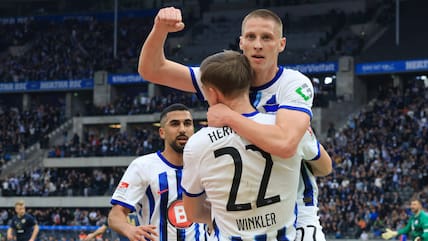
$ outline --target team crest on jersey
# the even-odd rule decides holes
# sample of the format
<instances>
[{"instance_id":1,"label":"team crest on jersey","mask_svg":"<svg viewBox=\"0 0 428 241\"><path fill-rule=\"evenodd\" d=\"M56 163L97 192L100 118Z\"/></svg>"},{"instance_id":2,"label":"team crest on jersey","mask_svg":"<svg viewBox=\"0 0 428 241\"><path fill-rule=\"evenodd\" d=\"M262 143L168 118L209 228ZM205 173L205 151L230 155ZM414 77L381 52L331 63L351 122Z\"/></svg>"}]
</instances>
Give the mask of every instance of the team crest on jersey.
<instances>
[{"instance_id":1,"label":"team crest on jersey","mask_svg":"<svg viewBox=\"0 0 428 241\"><path fill-rule=\"evenodd\" d=\"M15 222L16 229L19 230L23 229L23 227L20 222ZM22 221L21 219L22 224L26 223L25 222L24 218Z\"/></svg>"},{"instance_id":2,"label":"team crest on jersey","mask_svg":"<svg viewBox=\"0 0 428 241\"><path fill-rule=\"evenodd\" d=\"M299 87L294 91L299 95L306 101L310 100L313 96L312 90L311 89L309 85L305 84L303 84L303 85Z\"/></svg>"},{"instance_id":3,"label":"team crest on jersey","mask_svg":"<svg viewBox=\"0 0 428 241\"><path fill-rule=\"evenodd\" d=\"M267 99L266 104L263 105L263 109L264 108L266 113L268 113L277 112L279 104L277 103L276 99L276 95L272 95L272 96L268 101Z\"/></svg>"},{"instance_id":4,"label":"team crest on jersey","mask_svg":"<svg viewBox=\"0 0 428 241\"><path fill-rule=\"evenodd\" d=\"M181 200L176 200L169 205L167 214L168 216L168 221L176 228L182 228L182 229L190 227L192 224L192 222L188 221L184 208L183 201Z\"/></svg>"}]
</instances>

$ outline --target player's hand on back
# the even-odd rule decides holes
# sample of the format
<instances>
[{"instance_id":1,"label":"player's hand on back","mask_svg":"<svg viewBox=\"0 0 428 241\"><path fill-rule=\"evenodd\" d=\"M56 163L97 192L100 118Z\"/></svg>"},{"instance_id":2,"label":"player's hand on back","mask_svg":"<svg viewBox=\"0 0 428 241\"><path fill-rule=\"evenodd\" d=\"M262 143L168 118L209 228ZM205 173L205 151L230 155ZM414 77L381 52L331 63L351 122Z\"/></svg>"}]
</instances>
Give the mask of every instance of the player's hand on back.
<instances>
[{"instance_id":1,"label":"player's hand on back","mask_svg":"<svg viewBox=\"0 0 428 241\"><path fill-rule=\"evenodd\" d=\"M220 103L213 105L208 108L207 115L208 126L215 127L220 127L227 126L227 118L229 118L229 114L233 114L235 112L225 105L221 103Z\"/></svg>"},{"instance_id":2,"label":"player's hand on back","mask_svg":"<svg viewBox=\"0 0 428 241\"><path fill-rule=\"evenodd\" d=\"M173 7L166 7L168 8L164 8L160 9L155 19L155 28L158 29L162 29L163 31L172 32L177 32L183 30L185 25L182 21L182 17L181 10Z\"/></svg>"}]
</instances>

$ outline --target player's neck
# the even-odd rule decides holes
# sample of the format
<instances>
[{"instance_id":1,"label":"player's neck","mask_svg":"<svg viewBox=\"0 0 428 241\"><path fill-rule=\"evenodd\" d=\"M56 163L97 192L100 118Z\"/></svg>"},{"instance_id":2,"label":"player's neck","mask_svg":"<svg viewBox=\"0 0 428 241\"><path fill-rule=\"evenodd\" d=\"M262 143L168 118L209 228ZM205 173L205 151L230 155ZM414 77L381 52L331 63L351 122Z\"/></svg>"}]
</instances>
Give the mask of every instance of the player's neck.
<instances>
[{"instance_id":1,"label":"player's neck","mask_svg":"<svg viewBox=\"0 0 428 241\"><path fill-rule=\"evenodd\" d=\"M229 108L236 112L241 114L254 112L255 110L255 108L251 105L247 94L244 96L235 98L231 100L224 100L223 104L227 105Z\"/></svg>"},{"instance_id":2,"label":"player's neck","mask_svg":"<svg viewBox=\"0 0 428 241\"><path fill-rule=\"evenodd\" d=\"M417 210L419 211L415 212L414 216L417 217L418 217L421 212L421 210Z\"/></svg>"},{"instance_id":3,"label":"player's neck","mask_svg":"<svg viewBox=\"0 0 428 241\"><path fill-rule=\"evenodd\" d=\"M278 66L275 65L268 69L264 70L260 70L255 72L255 78L252 83L252 87L258 87L263 85L269 82L274 78L277 73L279 69Z\"/></svg>"},{"instance_id":4,"label":"player's neck","mask_svg":"<svg viewBox=\"0 0 428 241\"><path fill-rule=\"evenodd\" d=\"M183 155L182 153L178 153L173 150L169 148L166 148L162 153L162 154L166 159L167 161L176 166L182 166L183 164Z\"/></svg>"}]
</instances>

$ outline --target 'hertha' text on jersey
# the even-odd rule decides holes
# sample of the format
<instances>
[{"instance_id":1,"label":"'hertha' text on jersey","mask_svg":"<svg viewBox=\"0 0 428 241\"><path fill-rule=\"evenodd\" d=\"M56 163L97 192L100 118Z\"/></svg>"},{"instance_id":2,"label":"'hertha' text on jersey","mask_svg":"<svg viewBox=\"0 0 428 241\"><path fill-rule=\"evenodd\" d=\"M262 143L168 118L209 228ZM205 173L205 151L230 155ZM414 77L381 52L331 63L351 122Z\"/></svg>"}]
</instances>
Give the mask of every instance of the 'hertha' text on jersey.
<instances>
[{"instance_id":1,"label":"'hertha' text on jersey","mask_svg":"<svg viewBox=\"0 0 428 241\"><path fill-rule=\"evenodd\" d=\"M225 126L222 128L218 128L211 132L207 134L210 139L212 143L218 140L231 134L236 133L229 127Z\"/></svg>"}]
</instances>

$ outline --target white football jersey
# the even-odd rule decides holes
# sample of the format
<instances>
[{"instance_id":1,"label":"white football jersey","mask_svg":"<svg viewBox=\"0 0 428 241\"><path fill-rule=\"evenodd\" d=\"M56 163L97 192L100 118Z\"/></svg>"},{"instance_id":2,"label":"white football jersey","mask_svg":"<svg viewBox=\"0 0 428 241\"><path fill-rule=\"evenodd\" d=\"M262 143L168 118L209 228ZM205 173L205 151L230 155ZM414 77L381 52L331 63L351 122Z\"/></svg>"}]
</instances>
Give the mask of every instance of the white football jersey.
<instances>
[{"instance_id":1,"label":"white football jersey","mask_svg":"<svg viewBox=\"0 0 428 241\"><path fill-rule=\"evenodd\" d=\"M301 172L299 181L297 197L298 213L297 224L296 222L297 232L296 241L325 241L326 239L319 221L318 210L318 188L315 177L312 173L308 164L306 162L308 161L302 161L301 166Z\"/></svg>"},{"instance_id":2,"label":"white football jersey","mask_svg":"<svg viewBox=\"0 0 428 241\"><path fill-rule=\"evenodd\" d=\"M296 234L295 230L297 187L299 179L299 171L302 158L312 159L319 151L317 142L315 138L304 138L300 144L295 156L291 158L285 159L270 155L236 134L230 127L219 128L207 127L201 129L190 138L184 149L184 164L182 186L188 196L197 196L206 193L207 199L211 204L212 217L215 223L215 235L218 240L294 240ZM256 112L244 115L260 123L275 124L275 116Z\"/></svg>"},{"instance_id":3,"label":"white football jersey","mask_svg":"<svg viewBox=\"0 0 428 241\"><path fill-rule=\"evenodd\" d=\"M318 209L318 189L315 176L312 173L306 161L302 161L301 168L301 177L299 181L298 195L297 202L299 209L298 227L303 225L305 223L312 224L311 221L315 216L317 221L318 219L317 215Z\"/></svg>"},{"instance_id":4,"label":"white football jersey","mask_svg":"<svg viewBox=\"0 0 428 241\"><path fill-rule=\"evenodd\" d=\"M279 70L273 79L269 82L262 86L251 88L250 96L253 105L262 113L275 114L279 108L283 108L292 110L301 111L308 114L312 118L312 108L314 92L312 83L306 76L297 71L284 68L279 65ZM301 172L297 197L298 209L297 227L304 226L306 223L311 225L316 224L320 227L319 222L317 203L318 197L318 190L316 180L312 173L306 167L302 167ZM201 88L200 71L198 67L189 67L190 72L194 86L200 99L205 99ZM318 156L313 159L318 159ZM307 132L304 137L308 135Z\"/></svg>"},{"instance_id":5,"label":"white football jersey","mask_svg":"<svg viewBox=\"0 0 428 241\"><path fill-rule=\"evenodd\" d=\"M276 114L277 110L281 108L286 109L301 111L308 114L312 120L312 113L311 109L313 102L314 91L312 83L306 76L295 70L287 69L279 65L279 70L272 80L262 86L256 87L251 87L251 91L250 96L253 106L258 109L260 113ZM201 88L202 84L200 78L200 69L197 67L189 67L190 72L193 84L196 90L196 93L200 99L204 100L205 96Z\"/></svg>"},{"instance_id":6,"label":"white football jersey","mask_svg":"<svg viewBox=\"0 0 428 241\"><path fill-rule=\"evenodd\" d=\"M182 175L182 166L176 166L172 164L159 152L137 157L128 167L116 189L112 197L111 204L116 204L125 207L138 214L140 225L152 224L157 226L156 230L159 234L159 241L175 240L188 241L208 240L205 232L205 225L196 223L192 223L188 221L185 213L182 198L183 192L180 184Z\"/></svg>"}]
</instances>

